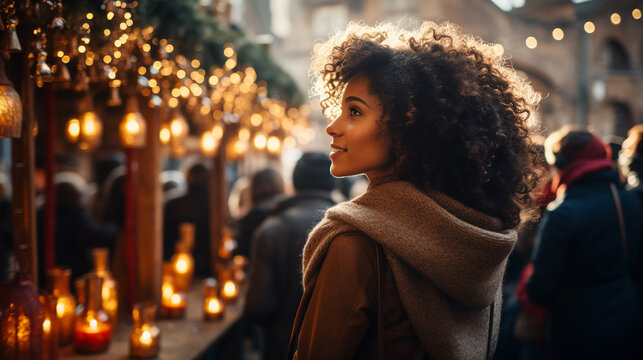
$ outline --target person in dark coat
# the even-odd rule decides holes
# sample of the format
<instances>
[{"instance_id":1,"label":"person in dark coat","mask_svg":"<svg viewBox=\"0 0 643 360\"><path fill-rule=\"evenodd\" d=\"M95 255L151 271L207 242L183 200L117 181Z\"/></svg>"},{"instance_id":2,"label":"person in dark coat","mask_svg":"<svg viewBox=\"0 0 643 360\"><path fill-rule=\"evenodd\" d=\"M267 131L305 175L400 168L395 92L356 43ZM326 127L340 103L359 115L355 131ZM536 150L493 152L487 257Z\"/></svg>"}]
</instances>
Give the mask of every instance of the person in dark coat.
<instances>
[{"instance_id":1,"label":"person in dark coat","mask_svg":"<svg viewBox=\"0 0 643 360\"><path fill-rule=\"evenodd\" d=\"M101 224L96 221L81 201L83 194L76 183L62 180L55 183L56 198L55 221L55 266L70 266L73 280L93 269L91 250L97 247L104 247L113 250L118 236L118 230L113 224ZM44 231L44 207L37 209L37 227L39 258L39 264L43 264L44 255L43 251ZM44 266L40 266L40 278L45 280L45 271ZM57 177L62 177L60 172Z\"/></svg>"},{"instance_id":2,"label":"person in dark coat","mask_svg":"<svg viewBox=\"0 0 643 360\"><path fill-rule=\"evenodd\" d=\"M323 216L323 211L334 204L330 193L335 187L335 180L329 171L330 161L327 155L319 153L304 153L296 164L293 175L293 183L297 195L280 202L262 225L257 229L252 245L251 260L252 264L249 276L249 287L245 311L249 319L259 323L265 335L265 343L262 351L264 359L286 359L288 344L294 319L303 291L301 283L301 256L308 232Z\"/></svg>"},{"instance_id":3,"label":"person in dark coat","mask_svg":"<svg viewBox=\"0 0 643 360\"><path fill-rule=\"evenodd\" d=\"M280 201L284 199L284 184L282 176L276 171L270 168L266 168L257 172L252 176L250 187L252 206L250 210L238 221L237 226L238 231L237 240L237 248L233 255L242 255L246 257L250 257L250 245L252 241L253 235L256 230L268 216L273 207Z\"/></svg>"},{"instance_id":4,"label":"person in dark coat","mask_svg":"<svg viewBox=\"0 0 643 360\"><path fill-rule=\"evenodd\" d=\"M185 222L193 224L195 228L193 253L195 264L195 277L207 277L212 276L210 239L210 206L208 181L209 171L205 165L199 163L189 168L187 176L187 194L168 201L164 207L163 252L164 261L169 261L175 250L175 245L179 240L179 232L180 224Z\"/></svg>"},{"instance_id":5,"label":"person in dark coat","mask_svg":"<svg viewBox=\"0 0 643 360\"><path fill-rule=\"evenodd\" d=\"M550 332L547 340L551 359L610 359L633 359L641 317L637 293L631 275L640 248L642 209L635 196L625 190L611 161L609 152L600 138L586 131L570 131L564 128L549 137L546 142L548 161L559 170L553 185L558 196L549 206L543 217L533 258L533 273L526 286L529 300L550 310ZM623 239L615 200L611 188L615 189L622 209L626 238Z\"/></svg>"}]
</instances>

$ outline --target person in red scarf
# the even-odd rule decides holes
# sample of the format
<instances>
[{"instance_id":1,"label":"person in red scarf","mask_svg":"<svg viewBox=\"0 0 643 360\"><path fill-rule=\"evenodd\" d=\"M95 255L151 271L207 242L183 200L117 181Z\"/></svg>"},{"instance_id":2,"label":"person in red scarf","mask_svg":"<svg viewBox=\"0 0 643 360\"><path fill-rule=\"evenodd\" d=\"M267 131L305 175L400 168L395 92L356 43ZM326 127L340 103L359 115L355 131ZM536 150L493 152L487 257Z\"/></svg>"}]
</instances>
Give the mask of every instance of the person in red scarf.
<instances>
[{"instance_id":1,"label":"person in red scarf","mask_svg":"<svg viewBox=\"0 0 643 360\"><path fill-rule=\"evenodd\" d=\"M548 161L558 169L551 188L558 196L548 207L543 216L533 257L533 272L526 285L527 295L532 302L549 309L550 321L546 342L549 358L556 359L582 358L587 359L604 359L609 358L628 359L635 358L636 341L640 328L641 317L636 286L630 275L639 253L643 213L637 197L625 190L611 161L609 148L595 135L587 131L563 129L549 136L545 144ZM623 227L617 210L620 206Z\"/></svg>"}]
</instances>

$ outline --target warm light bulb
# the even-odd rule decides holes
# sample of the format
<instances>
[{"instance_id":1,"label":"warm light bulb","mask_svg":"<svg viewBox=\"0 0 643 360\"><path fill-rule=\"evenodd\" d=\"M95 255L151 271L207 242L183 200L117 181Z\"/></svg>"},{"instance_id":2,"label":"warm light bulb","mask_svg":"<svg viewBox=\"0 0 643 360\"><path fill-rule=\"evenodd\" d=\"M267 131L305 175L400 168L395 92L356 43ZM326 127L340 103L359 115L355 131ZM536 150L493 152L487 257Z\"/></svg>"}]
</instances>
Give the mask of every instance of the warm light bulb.
<instances>
[{"instance_id":1,"label":"warm light bulb","mask_svg":"<svg viewBox=\"0 0 643 360\"><path fill-rule=\"evenodd\" d=\"M56 310L57 316L58 318L62 318L65 314L65 306L63 302L58 302L56 306Z\"/></svg>"},{"instance_id":2,"label":"warm light bulb","mask_svg":"<svg viewBox=\"0 0 643 360\"><path fill-rule=\"evenodd\" d=\"M97 126L95 118L93 113L87 113L84 115L83 130L84 134L90 136L94 135L97 131Z\"/></svg>"},{"instance_id":3,"label":"warm light bulb","mask_svg":"<svg viewBox=\"0 0 643 360\"><path fill-rule=\"evenodd\" d=\"M526 45L529 49L534 49L537 47L538 43L536 38L532 36L528 36L525 41Z\"/></svg>"},{"instance_id":4,"label":"warm light bulb","mask_svg":"<svg viewBox=\"0 0 643 360\"><path fill-rule=\"evenodd\" d=\"M139 124L136 120L135 116L128 116L128 118L125 125L125 129L128 133L133 134L137 134L140 130L140 126Z\"/></svg>"},{"instance_id":5,"label":"warm light bulb","mask_svg":"<svg viewBox=\"0 0 643 360\"><path fill-rule=\"evenodd\" d=\"M555 28L552 32L552 36L555 40L559 41L563 39L564 37L564 31L560 28Z\"/></svg>"},{"instance_id":6,"label":"warm light bulb","mask_svg":"<svg viewBox=\"0 0 643 360\"><path fill-rule=\"evenodd\" d=\"M173 294L172 294L170 298L170 302L174 305L179 305L181 302L181 298L180 294L175 293Z\"/></svg>"},{"instance_id":7,"label":"warm light bulb","mask_svg":"<svg viewBox=\"0 0 643 360\"><path fill-rule=\"evenodd\" d=\"M612 13L610 17L610 20L613 25L617 25L620 24L621 20L621 18L620 14L616 13Z\"/></svg>"},{"instance_id":8,"label":"warm light bulb","mask_svg":"<svg viewBox=\"0 0 643 360\"><path fill-rule=\"evenodd\" d=\"M640 9L636 8L632 10L632 17L637 20L641 19L642 15L642 13Z\"/></svg>"},{"instance_id":9,"label":"warm light bulb","mask_svg":"<svg viewBox=\"0 0 643 360\"><path fill-rule=\"evenodd\" d=\"M584 29L586 33L590 34L594 32L596 28L593 22L589 21L586 21L584 25Z\"/></svg>"},{"instance_id":10,"label":"warm light bulb","mask_svg":"<svg viewBox=\"0 0 643 360\"><path fill-rule=\"evenodd\" d=\"M253 142L256 149L261 150L262 150L266 147L267 141L266 137L264 134L260 133L258 133L255 137Z\"/></svg>"},{"instance_id":11,"label":"warm light bulb","mask_svg":"<svg viewBox=\"0 0 643 360\"><path fill-rule=\"evenodd\" d=\"M67 130L69 136L73 139L76 140L78 137L80 133L80 123L78 119L74 118L68 121Z\"/></svg>"},{"instance_id":12,"label":"warm light bulb","mask_svg":"<svg viewBox=\"0 0 643 360\"><path fill-rule=\"evenodd\" d=\"M173 119L170 126L171 134L174 136L179 136L183 133L184 129L183 130L183 125L180 119Z\"/></svg>"},{"instance_id":13,"label":"warm light bulb","mask_svg":"<svg viewBox=\"0 0 643 360\"><path fill-rule=\"evenodd\" d=\"M217 124L213 126L212 130L212 134L216 140L218 140L222 139L224 131L223 127L221 124Z\"/></svg>"},{"instance_id":14,"label":"warm light bulb","mask_svg":"<svg viewBox=\"0 0 643 360\"><path fill-rule=\"evenodd\" d=\"M98 323L96 319L91 319L89 323L90 329L93 330L97 330L98 326Z\"/></svg>"},{"instance_id":15,"label":"warm light bulb","mask_svg":"<svg viewBox=\"0 0 643 360\"><path fill-rule=\"evenodd\" d=\"M267 148L269 152L274 154L278 153L281 147L281 143L280 139L276 136L270 136L268 139L267 144Z\"/></svg>"},{"instance_id":16,"label":"warm light bulb","mask_svg":"<svg viewBox=\"0 0 643 360\"><path fill-rule=\"evenodd\" d=\"M211 132L208 131L203 134L201 138L201 147L204 153L209 154L213 154L215 150L216 146L216 141L214 137Z\"/></svg>"},{"instance_id":17,"label":"warm light bulb","mask_svg":"<svg viewBox=\"0 0 643 360\"><path fill-rule=\"evenodd\" d=\"M43 329L44 333L48 334L50 332L51 328L51 323L50 319L46 318L43 322Z\"/></svg>"},{"instance_id":18,"label":"warm light bulb","mask_svg":"<svg viewBox=\"0 0 643 360\"><path fill-rule=\"evenodd\" d=\"M140 338L140 343L144 345L148 345L149 346L152 342L152 337L150 331L146 330L142 332Z\"/></svg>"},{"instance_id":19,"label":"warm light bulb","mask_svg":"<svg viewBox=\"0 0 643 360\"><path fill-rule=\"evenodd\" d=\"M162 144L164 145L168 144L171 138L171 133L169 129L170 128L164 127L160 129L159 138Z\"/></svg>"},{"instance_id":20,"label":"warm light bulb","mask_svg":"<svg viewBox=\"0 0 643 360\"><path fill-rule=\"evenodd\" d=\"M174 290L173 287L170 283L164 282L162 286L162 294L163 298L172 298L170 297L174 294Z\"/></svg>"},{"instance_id":21,"label":"warm light bulb","mask_svg":"<svg viewBox=\"0 0 643 360\"><path fill-rule=\"evenodd\" d=\"M177 272L180 274L185 274L188 270L188 264L186 260L182 258L179 258L176 263L175 267Z\"/></svg>"},{"instance_id":22,"label":"warm light bulb","mask_svg":"<svg viewBox=\"0 0 643 360\"><path fill-rule=\"evenodd\" d=\"M238 135L239 139L244 142L249 140L250 136L250 132L248 129L244 128L243 128L239 130Z\"/></svg>"},{"instance_id":23,"label":"warm light bulb","mask_svg":"<svg viewBox=\"0 0 643 360\"><path fill-rule=\"evenodd\" d=\"M216 298L210 298L207 305L207 309L209 313L211 313L215 314L221 312L221 305L220 301Z\"/></svg>"}]
</instances>

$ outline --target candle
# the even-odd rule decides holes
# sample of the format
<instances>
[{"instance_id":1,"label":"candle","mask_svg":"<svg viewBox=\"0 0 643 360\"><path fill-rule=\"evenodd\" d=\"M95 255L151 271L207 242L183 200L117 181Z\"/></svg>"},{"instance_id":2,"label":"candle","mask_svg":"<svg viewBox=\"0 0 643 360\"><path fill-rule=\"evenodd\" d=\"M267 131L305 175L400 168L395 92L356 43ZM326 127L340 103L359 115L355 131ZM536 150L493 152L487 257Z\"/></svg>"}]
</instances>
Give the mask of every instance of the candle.
<instances>
[{"instance_id":1,"label":"candle","mask_svg":"<svg viewBox=\"0 0 643 360\"><path fill-rule=\"evenodd\" d=\"M109 347L112 327L109 321L109 317L106 312L102 309L102 299L101 295L103 280L95 273L90 273L82 278L84 285L80 287L86 292L82 296L83 304L78 307L79 311L76 317L73 338L75 351L83 353L92 353L103 352Z\"/></svg>"},{"instance_id":2,"label":"candle","mask_svg":"<svg viewBox=\"0 0 643 360\"><path fill-rule=\"evenodd\" d=\"M185 314L186 301L184 293L173 293L168 297L163 297L162 302L161 312L164 316L172 318L179 317L183 317Z\"/></svg>"},{"instance_id":3,"label":"candle","mask_svg":"<svg viewBox=\"0 0 643 360\"><path fill-rule=\"evenodd\" d=\"M108 347L110 343L111 333L111 326L105 322L101 322L89 316L84 320L84 324L76 327L74 331L74 347L77 352L92 353L105 351Z\"/></svg>"},{"instance_id":4,"label":"candle","mask_svg":"<svg viewBox=\"0 0 643 360\"><path fill-rule=\"evenodd\" d=\"M218 298L214 297L210 297L205 299L204 304L204 316L206 320L216 320L222 318L223 312L223 307L221 302Z\"/></svg>"},{"instance_id":5,"label":"candle","mask_svg":"<svg viewBox=\"0 0 643 360\"><path fill-rule=\"evenodd\" d=\"M47 272L49 283L49 287L52 294L57 297L56 310L56 314L58 321L59 332L58 336L60 345L71 343L72 339L76 304L76 300L69 291L69 286L71 271L69 268L53 268Z\"/></svg>"},{"instance_id":6,"label":"candle","mask_svg":"<svg viewBox=\"0 0 643 360\"><path fill-rule=\"evenodd\" d=\"M228 302L232 302L236 300L238 296L238 290L236 284L231 280L226 280L223 286L222 293L223 294L221 294L224 301Z\"/></svg>"},{"instance_id":7,"label":"candle","mask_svg":"<svg viewBox=\"0 0 643 360\"><path fill-rule=\"evenodd\" d=\"M189 287L193 278L194 268L194 261L190 253L189 243L181 241L176 244L176 252L172 259L172 263L174 275L174 287L179 291L186 291Z\"/></svg>"},{"instance_id":8,"label":"candle","mask_svg":"<svg viewBox=\"0 0 643 360\"><path fill-rule=\"evenodd\" d=\"M137 358L149 358L157 356L160 348L160 332L154 321L156 311L156 307L152 302L136 303L132 312L133 323L134 327L130 335L130 357Z\"/></svg>"}]
</instances>

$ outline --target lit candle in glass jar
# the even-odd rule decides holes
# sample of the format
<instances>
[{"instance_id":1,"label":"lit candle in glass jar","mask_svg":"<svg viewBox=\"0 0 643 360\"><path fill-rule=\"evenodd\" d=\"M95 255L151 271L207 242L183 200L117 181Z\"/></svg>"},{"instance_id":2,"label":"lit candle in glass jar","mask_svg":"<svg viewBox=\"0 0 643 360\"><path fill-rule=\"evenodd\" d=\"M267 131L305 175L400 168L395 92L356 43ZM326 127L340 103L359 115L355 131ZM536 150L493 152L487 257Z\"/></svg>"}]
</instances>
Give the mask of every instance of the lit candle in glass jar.
<instances>
[{"instance_id":1,"label":"lit candle in glass jar","mask_svg":"<svg viewBox=\"0 0 643 360\"><path fill-rule=\"evenodd\" d=\"M173 267L173 263L165 263L164 266L162 288L161 314L166 317L181 317L185 315L186 300L184 292L177 291L174 282Z\"/></svg>"},{"instance_id":2,"label":"lit candle in glass jar","mask_svg":"<svg viewBox=\"0 0 643 360\"><path fill-rule=\"evenodd\" d=\"M220 319L223 315L223 306L218 296L218 284L214 278L208 278L203 281L204 301L204 318L207 320L213 320Z\"/></svg>"},{"instance_id":3,"label":"lit candle in glass jar","mask_svg":"<svg viewBox=\"0 0 643 360\"><path fill-rule=\"evenodd\" d=\"M147 303L137 303L132 312L134 325L132 332L130 334L130 356L134 358L151 358L157 356L160 348L160 331L154 322L156 307L154 304L146 302Z\"/></svg>"},{"instance_id":4,"label":"lit candle in glass jar","mask_svg":"<svg viewBox=\"0 0 643 360\"><path fill-rule=\"evenodd\" d=\"M88 315L84 320L80 320L82 324L76 326L74 333L74 347L76 351L81 352L93 353L105 351L109 346L111 335L111 327L107 321L107 316L103 321L99 321L91 315Z\"/></svg>"},{"instance_id":5,"label":"lit candle in glass jar","mask_svg":"<svg viewBox=\"0 0 643 360\"><path fill-rule=\"evenodd\" d=\"M236 300L238 296L238 290L236 285L233 280L228 280L224 282L224 283L221 295L224 301L228 302L232 302Z\"/></svg>"}]
</instances>

